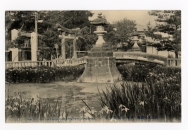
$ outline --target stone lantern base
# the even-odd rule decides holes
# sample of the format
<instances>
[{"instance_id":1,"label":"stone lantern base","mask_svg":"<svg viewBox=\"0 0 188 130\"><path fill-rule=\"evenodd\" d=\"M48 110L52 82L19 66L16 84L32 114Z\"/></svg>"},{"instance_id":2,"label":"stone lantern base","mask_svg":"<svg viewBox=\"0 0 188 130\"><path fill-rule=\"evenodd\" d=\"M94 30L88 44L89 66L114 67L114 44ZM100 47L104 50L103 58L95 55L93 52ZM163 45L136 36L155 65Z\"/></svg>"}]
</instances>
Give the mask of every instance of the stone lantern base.
<instances>
[{"instance_id":1,"label":"stone lantern base","mask_svg":"<svg viewBox=\"0 0 188 130\"><path fill-rule=\"evenodd\" d=\"M113 56L113 52L109 50L105 47L94 47L91 51L90 53L89 51L86 67L84 72L78 80L78 82L87 82L104 83L113 83L116 81L121 79L121 75L118 70L116 66L116 60Z\"/></svg>"}]
</instances>

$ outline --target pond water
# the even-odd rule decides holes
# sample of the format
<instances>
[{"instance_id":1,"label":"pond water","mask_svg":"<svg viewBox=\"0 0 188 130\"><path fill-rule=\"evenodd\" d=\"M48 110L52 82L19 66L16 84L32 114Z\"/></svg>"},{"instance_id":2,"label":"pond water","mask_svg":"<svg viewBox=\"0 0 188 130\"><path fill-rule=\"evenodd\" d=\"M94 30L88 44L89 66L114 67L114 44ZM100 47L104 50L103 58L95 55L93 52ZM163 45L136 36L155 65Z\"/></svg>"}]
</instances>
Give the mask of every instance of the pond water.
<instances>
[{"instance_id":1,"label":"pond water","mask_svg":"<svg viewBox=\"0 0 188 130\"><path fill-rule=\"evenodd\" d=\"M5 96L6 98L10 97L14 97L17 93L21 93L22 94L22 98L25 99L31 100L32 98L37 99L42 99L47 101L53 103L57 102L57 100L62 103L61 108L62 113L65 109L69 113L69 117L74 118L78 118L83 115L81 114L80 109L85 105L82 100L84 100L90 108L92 108L97 111L100 111L102 107L101 108L100 102L99 95L97 87L98 87L100 92L103 90L105 91L106 87L107 87L111 84L88 83L67 82L54 82L52 83L26 83L5 85L6 87L6 92Z\"/></svg>"}]
</instances>

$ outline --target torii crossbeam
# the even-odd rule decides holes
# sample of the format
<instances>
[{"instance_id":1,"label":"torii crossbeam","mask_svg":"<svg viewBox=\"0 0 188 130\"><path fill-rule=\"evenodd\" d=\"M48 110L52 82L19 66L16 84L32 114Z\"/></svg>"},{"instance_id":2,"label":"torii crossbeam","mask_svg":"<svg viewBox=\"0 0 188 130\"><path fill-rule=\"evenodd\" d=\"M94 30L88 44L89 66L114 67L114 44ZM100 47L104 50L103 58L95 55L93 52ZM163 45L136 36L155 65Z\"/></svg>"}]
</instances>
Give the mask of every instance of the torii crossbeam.
<instances>
[{"instance_id":1,"label":"torii crossbeam","mask_svg":"<svg viewBox=\"0 0 188 130\"><path fill-rule=\"evenodd\" d=\"M66 28L59 24L56 24L56 27L59 28L57 29L63 33L60 35L61 40L62 38L61 45L61 51L62 59L66 59L65 50L66 52L65 47L65 39L73 39L73 58L77 58L76 45L76 39L78 38L77 36L80 31L80 28L72 29L70 29ZM65 34L68 33L68 35Z\"/></svg>"}]
</instances>

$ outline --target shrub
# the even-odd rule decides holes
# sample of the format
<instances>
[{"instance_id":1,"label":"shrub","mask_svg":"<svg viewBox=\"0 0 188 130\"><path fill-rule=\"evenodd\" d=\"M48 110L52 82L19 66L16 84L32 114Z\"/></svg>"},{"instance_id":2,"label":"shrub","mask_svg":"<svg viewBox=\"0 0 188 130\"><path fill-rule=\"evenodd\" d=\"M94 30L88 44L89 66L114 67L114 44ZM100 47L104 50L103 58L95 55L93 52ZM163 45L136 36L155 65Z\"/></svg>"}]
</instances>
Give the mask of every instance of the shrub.
<instances>
[{"instance_id":1,"label":"shrub","mask_svg":"<svg viewBox=\"0 0 188 130\"><path fill-rule=\"evenodd\" d=\"M56 81L64 79L69 79L69 81L75 80L76 79L82 74L84 70L84 66L82 65L78 65L80 66L73 66L61 67L53 68L45 66L42 66L33 68L29 67L21 68L14 68L6 69L6 81L12 83L42 83L51 82L56 80Z\"/></svg>"},{"instance_id":2,"label":"shrub","mask_svg":"<svg viewBox=\"0 0 188 130\"><path fill-rule=\"evenodd\" d=\"M178 68L166 67L153 64L135 64L137 65L123 64L125 65L120 65L117 67L119 71L122 75L123 79L126 81L143 82L145 82L145 80L149 74L150 73L154 73L159 76L162 76L160 75L165 74L166 77L173 77L174 75L178 75L180 76L176 78L180 78L179 80L181 80L181 72L181 68Z\"/></svg>"}]
</instances>

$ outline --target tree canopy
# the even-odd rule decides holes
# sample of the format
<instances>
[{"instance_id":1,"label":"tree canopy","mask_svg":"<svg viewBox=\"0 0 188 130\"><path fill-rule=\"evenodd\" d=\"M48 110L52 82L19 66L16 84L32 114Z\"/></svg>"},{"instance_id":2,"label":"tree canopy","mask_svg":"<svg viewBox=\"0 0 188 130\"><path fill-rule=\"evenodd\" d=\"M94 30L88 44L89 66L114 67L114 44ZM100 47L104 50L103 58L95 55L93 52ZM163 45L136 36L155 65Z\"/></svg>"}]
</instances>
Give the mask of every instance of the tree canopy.
<instances>
[{"instance_id":1,"label":"tree canopy","mask_svg":"<svg viewBox=\"0 0 188 130\"><path fill-rule=\"evenodd\" d=\"M96 35L93 34L91 30L93 27L90 26L90 22L87 17L90 17L94 14L89 11L36 11L6 11L5 26L6 24L6 39L9 40L11 39L11 31L12 29L16 29L20 32L24 32L28 33L36 31L35 30L35 16L37 12L37 18L38 20L42 19L42 23L37 22L38 28L38 32L41 36L38 41L39 42L38 46L44 45L48 47L53 47L55 43L56 44L60 45L61 40L58 38L59 34L58 30L55 25L58 23L63 26L69 29L78 28L82 29L81 30L81 34L79 35L79 39L77 40L78 44L78 49L81 50L79 49L89 50L91 46L95 43L96 39ZM23 43L24 39L25 38L20 36L16 39L16 43L24 44Z\"/></svg>"},{"instance_id":2,"label":"tree canopy","mask_svg":"<svg viewBox=\"0 0 188 130\"><path fill-rule=\"evenodd\" d=\"M80 28L80 32L78 35L77 43L76 45L78 51L86 51L90 50L93 45L96 41L97 40L97 36L94 32L96 28L95 26L90 24L88 17L92 17L93 13L90 11L85 10L87 11L6 11L6 17L5 21L6 29L6 39L9 40L11 39L10 34L11 36L11 30L16 29L20 31L18 32L23 32L30 33L35 31L35 15L38 20L39 21L43 20L42 21L37 23L38 28L38 32L41 36L39 38L38 43L39 47L43 47L44 46L53 48L54 44L58 44L60 47L61 39L59 39L59 33L56 24L59 24L66 28L71 29ZM124 42L128 43L125 50L126 50L131 47L129 43L131 43L130 38L131 34L135 28L136 24L135 21L130 20L126 19L123 19L107 26L105 26L105 29L108 33L104 35L104 40L110 45L118 46L117 45L117 43ZM15 43L19 44L23 44L25 38L24 36L20 36L16 39ZM65 41L69 43L71 42L69 41ZM70 50L70 48L72 46L68 46Z\"/></svg>"},{"instance_id":3,"label":"tree canopy","mask_svg":"<svg viewBox=\"0 0 188 130\"><path fill-rule=\"evenodd\" d=\"M148 26L148 30L146 33L146 35L151 37L155 39L156 40L160 41L159 44L153 44L159 51L162 50L174 51L176 58L178 58L178 54L181 50L181 11L179 10L168 10L160 11L156 10L154 11L150 11L149 14L157 16L156 22L156 26L154 27ZM161 33L166 34L168 35L165 37L163 37Z\"/></svg>"},{"instance_id":4,"label":"tree canopy","mask_svg":"<svg viewBox=\"0 0 188 130\"><path fill-rule=\"evenodd\" d=\"M135 21L124 18L123 20L120 20L112 24L108 25L105 29L108 33L104 36L105 41L112 45L116 46L117 48L121 42L121 45L120 45L122 49L123 50L125 51L132 47L133 44L131 38L136 26L136 22Z\"/></svg>"}]
</instances>

